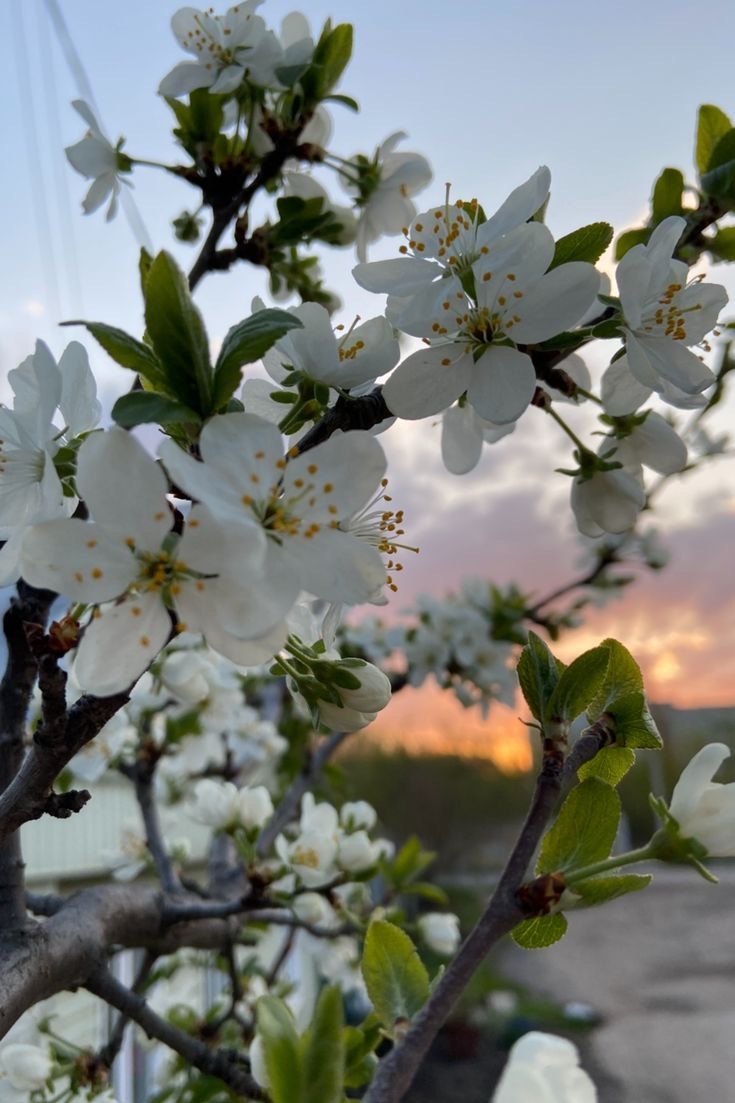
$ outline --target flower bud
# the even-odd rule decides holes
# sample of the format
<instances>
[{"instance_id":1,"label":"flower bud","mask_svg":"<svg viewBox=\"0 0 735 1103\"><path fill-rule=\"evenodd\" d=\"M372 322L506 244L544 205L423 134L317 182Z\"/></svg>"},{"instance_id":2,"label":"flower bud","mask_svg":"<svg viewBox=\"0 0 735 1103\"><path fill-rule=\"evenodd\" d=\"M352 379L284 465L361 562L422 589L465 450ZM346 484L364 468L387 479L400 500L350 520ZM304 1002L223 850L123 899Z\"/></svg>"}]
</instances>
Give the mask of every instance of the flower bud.
<instances>
[{"instance_id":1,"label":"flower bud","mask_svg":"<svg viewBox=\"0 0 735 1103\"><path fill-rule=\"evenodd\" d=\"M239 820L246 829L261 829L273 814L274 809L270 794L264 785L252 788L245 788L238 793Z\"/></svg>"},{"instance_id":2,"label":"flower bud","mask_svg":"<svg viewBox=\"0 0 735 1103\"><path fill-rule=\"evenodd\" d=\"M235 786L229 782L218 782L211 779L202 779L195 785L193 801L190 807L190 815L194 820L220 831L236 824L240 819L239 794Z\"/></svg>"},{"instance_id":3,"label":"flower bud","mask_svg":"<svg viewBox=\"0 0 735 1103\"><path fill-rule=\"evenodd\" d=\"M374 808L367 801L361 800L354 802L348 802L343 805L340 811L340 822L346 829L362 829L369 831L374 827L377 819L377 814Z\"/></svg>"},{"instance_id":4,"label":"flower bud","mask_svg":"<svg viewBox=\"0 0 735 1103\"><path fill-rule=\"evenodd\" d=\"M453 955L459 945L461 938L459 926L459 919L456 915L449 913L429 913L419 918L418 924L422 938L428 947L438 954L445 956Z\"/></svg>"},{"instance_id":5,"label":"flower bud","mask_svg":"<svg viewBox=\"0 0 735 1103\"><path fill-rule=\"evenodd\" d=\"M48 1052L37 1046L28 1044L12 1043L0 1048L0 1079L6 1079L15 1090L30 1092L40 1090L48 1078L54 1063Z\"/></svg>"},{"instance_id":6,"label":"flower bud","mask_svg":"<svg viewBox=\"0 0 735 1103\"><path fill-rule=\"evenodd\" d=\"M360 830L349 835L343 836L339 843L337 863L345 870L352 872L359 872L367 869L375 863L376 858L374 847L365 831Z\"/></svg>"},{"instance_id":7,"label":"flower bud","mask_svg":"<svg viewBox=\"0 0 735 1103\"><path fill-rule=\"evenodd\" d=\"M335 912L327 900L319 894L314 892L306 892L298 895L293 901L292 906L294 914L303 922L311 924L312 926L325 927L333 926L335 922Z\"/></svg>"},{"instance_id":8,"label":"flower bud","mask_svg":"<svg viewBox=\"0 0 735 1103\"><path fill-rule=\"evenodd\" d=\"M210 686L205 672L212 667L205 656L195 651L182 650L173 652L167 656L162 665L160 676L163 684L169 691L181 700L188 703L195 703L208 697L210 693Z\"/></svg>"}]
</instances>

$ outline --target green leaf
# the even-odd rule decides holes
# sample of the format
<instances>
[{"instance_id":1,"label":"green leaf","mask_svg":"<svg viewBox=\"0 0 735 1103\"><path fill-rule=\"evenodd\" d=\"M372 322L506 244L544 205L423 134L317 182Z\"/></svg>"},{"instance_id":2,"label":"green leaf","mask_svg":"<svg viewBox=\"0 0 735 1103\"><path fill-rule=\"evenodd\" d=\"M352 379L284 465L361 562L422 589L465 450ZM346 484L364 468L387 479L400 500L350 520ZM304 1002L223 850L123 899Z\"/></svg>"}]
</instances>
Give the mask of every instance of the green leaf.
<instances>
[{"instance_id":1,"label":"green leaf","mask_svg":"<svg viewBox=\"0 0 735 1103\"><path fill-rule=\"evenodd\" d=\"M707 247L714 257L721 260L735 260L735 227L731 226L718 230Z\"/></svg>"},{"instance_id":2,"label":"green leaf","mask_svg":"<svg viewBox=\"0 0 735 1103\"><path fill-rule=\"evenodd\" d=\"M610 657L609 649L603 644L585 652L576 659L562 672L557 685L547 705L545 718L561 719L570 722L583 712L586 707L598 694L603 684Z\"/></svg>"},{"instance_id":3,"label":"green leaf","mask_svg":"<svg viewBox=\"0 0 735 1103\"><path fill-rule=\"evenodd\" d=\"M421 842L417 836L410 836L394 858L389 871L395 884L402 887L412 881L431 865L435 858L435 853L423 850Z\"/></svg>"},{"instance_id":4,"label":"green leaf","mask_svg":"<svg viewBox=\"0 0 735 1103\"><path fill-rule=\"evenodd\" d=\"M418 896L430 903L439 907L445 907L449 904L449 899L446 892L437 885L430 882L414 882L403 887L401 891L406 894Z\"/></svg>"},{"instance_id":5,"label":"green leaf","mask_svg":"<svg viewBox=\"0 0 735 1103\"><path fill-rule=\"evenodd\" d=\"M733 159L709 171L702 176L701 183L704 192L721 200L735 200L735 157Z\"/></svg>"},{"instance_id":6,"label":"green leaf","mask_svg":"<svg viewBox=\"0 0 735 1103\"><path fill-rule=\"evenodd\" d=\"M200 160L204 151L202 147L210 147L214 146L222 127L224 119L224 103L226 97L211 93L206 89L197 89L190 93L188 105L166 96L166 101L176 116L179 126L172 131L181 145L196 163Z\"/></svg>"},{"instance_id":7,"label":"green leaf","mask_svg":"<svg viewBox=\"0 0 735 1103\"><path fill-rule=\"evenodd\" d=\"M619 262L627 252L636 245L647 243L652 231L651 227L640 227L623 232L617 239L615 247L615 260Z\"/></svg>"},{"instance_id":8,"label":"green leaf","mask_svg":"<svg viewBox=\"0 0 735 1103\"><path fill-rule=\"evenodd\" d=\"M325 97L325 102L333 102L338 103L346 107L355 112L359 112L360 108L358 102L353 98L347 95L335 93Z\"/></svg>"},{"instance_id":9,"label":"green leaf","mask_svg":"<svg viewBox=\"0 0 735 1103\"><path fill-rule=\"evenodd\" d=\"M374 920L370 925L366 934L362 964L362 971L369 997L382 1024L391 1032L397 1022L409 1020L423 1005L429 995L429 977L413 943L407 934L399 928L384 920Z\"/></svg>"},{"instance_id":10,"label":"green leaf","mask_svg":"<svg viewBox=\"0 0 735 1103\"><path fill-rule=\"evenodd\" d=\"M345 1041L343 1031L343 1003L340 989L332 986L323 989L318 1000L312 1021L303 1043L304 1103L342 1103L345 1069Z\"/></svg>"},{"instance_id":11,"label":"green leaf","mask_svg":"<svg viewBox=\"0 0 735 1103\"><path fill-rule=\"evenodd\" d=\"M620 896L646 888L652 879L651 875L627 874L623 875L607 875L574 884L571 891L582 897L586 905L591 906L601 904Z\"/></svg>"},{"instance_id":12,"label":"green leaf","mask_svg":"<svg viewBox=\"0 0 735 1103\"><path fill-rule=\"evenodd\" d=\"M557 241L550 269L571 261L582 261L594 264L606 250L612 240L614 232L612 226L605 222L596 222L580 228L564 236Z\"/></svg>"},{"instance_id":13,"label":"green leaf","mask_svg":"<svg viewBox=\"0 0 735 1103\"><path fill-rule=\"evenodd\" d=\"M652 215L653 223L657 224L667 217L674 215L681 215L682 209L682 199L684 187L684 177L680 170L673 168L665 168L655 182L652 195Z\"/></svg>"},{"instance_id":14,"label":"green leaf","mask_svg":"<svg viewBox=\"0 0 735 1103\"><path fill-rule=\"evenodd\" d=\"M654 719L650 712L645 695L641 690L623 696L612 702L606 711L612 716L615 724L616 739L622 745L632 748L661 749L663 742Z\"/></svg>"},{"instance_id":15,"label":"green leaf","mask_svg":"<svg viewBox=\"0 0 735 1103\"><path fill-rule=\"evenodd\" d=\"M593 722L606 712L614 719L616 742L622 746L658 749L663 743L647 704L641 671L634 658L620 642L610 638L602 642L610 651L610 660L604 683L600 692L591 703L587 711L588 718Z\"/></svg>"},{"instance_id":16,"label":"green leaf","mask_svg":"<svg viewBox=\"0 0 735 1103\"><path fill-rule=\"evenodd\" d=\"M716 169L726 165L735 159L735 128L731 128L720 138L715 147L711 156L708 168L708 173Z\"/></svg>"},{"instance_id":17,"label":"green leaf","mask_svg":"<svg viewBox=\"0 0 735 1103\"><path fill-rule=\"evenodd\" d=\"M281 309L263 309L232 327L225 336L214 370L214 387L213 408L218 409L228 401L240 382L242 366L259 359L279 339L294 328L302 328L303 324L298 318Z\"/></svg>"},{"instance_id":18,"label":"green leaf","mask_svg":"<svg viewBox=\"0 0 735 1103\"><path fill-rule=\"evenodd\" d=\"M339 24L326 35L322 35L315 49L312 61L312 67L316 67L319 71L318 82L318 98L323 99L330 93L339 80L351 57L353 44L353 29L351 24Z\"/></svg>"},{"instance_id":19,"label":"green leaf","mask_svg":"<svg viewBox=\"0 0 735 1103\"><path fill-rule=\"evenodd\" d=\"M719 108L713 105L706 104L699 107L695 146L695 162L701 177L710 168L710 161L715 148L720 139L732 128L732 123L726 114Z\"/></svg>"},{"instance_id":20,"label":"green leaf","mask_svg":"<svg viewBox=\"0 0 735 1103\"><path fill-rule=\"evenodd\" d=\"M169 254L164 251L157 255L150 269L146 285L145 316L147 330L159 359L162 363L169 393L205 417L215 411L212 405L212 377L207 336L203 321L191 298L186 277Z\"/></svg>"},{"instance_id":21,"label":"green leaf","mask_svg":"<svg viewBox=\"0 0 735 1103\"><path fill-rule=\"evenodd\" d=\"M263 1042L264 1057L270 1083L269 1092L273 1103L304 1103L304 1081L299 1040L291 1013L282 1001L273 996L263 996L256 1004L257 1031Z\"/></svg>"},{"instance_id":22,"label":"green leaf","mask_svg":"<svg viewBox=\"0 0 735 1103\"><path fill-rule=\"evenodd\" d=\"M604 712L608 711L608 707L615 699L634 692L643 690L643 680L640 668L628 650L617 640L609 638L602 641L602 645L608 649L609 659L606 675L600 690L591 701L587 715L592 722Z\"/></svg>"},{"instance_id":23,"label":"green leaf","mask_svg":"<svg viewBox=\"0 0 735 1103\"><path fill-rule=\"evenodd\" d=\"M560 675L565 665L555 658L543 640L533 632L529 631L527 644L522 650L517 667L517 674L523 695L533 716L541 722L546 715L546 706L558 684Z\"/></svg>"},{"instance_id":24,"label":"green leaf","mask_svg":"<svg viewBox=\"0 0 735 1103\"><path fill-rule=\"evenodd\" d=\"M122 366L138 373L155 386L165 386L165 378L162 366L154 351L147 345L118 328L103 323L79 321L62 322L63 325L84 325L113 360Z\"/></svg>"},{"instance_id":25,"label":"green leaf","mask_svg":"<svg viewBox=\"0 0 735 1103\"><path fill-rule=\"evenodd\" d=\"M535 917L519 924L511 931L511 936L516 943L523 948L528 949L546 948L560 940L567 931L568 924L564 914L556 913L551 915Z\"/></svg>"},{"instance_id":26,"label":"green leaf","mask_svg":"<svg viewBox=\"0 0 735 1103\"><path fill-rule=\"evenodd\" d=\"M140 424L149 423L167 425L191 422L198 424L200 420L199 416L189 408L161 394L151 391L137 391L126 394L117 400L112 410L112 419L123 428L131 428Z\"/></svg>"},{"instance_id":27,"label":"green leaf","mask_svg":"<svg viewBox=\"0 0 735 1103\"><path fill-rule=\"evenodd\" d=\"M564 871L598 862L609 856L617 831L621 813L620 799L615 789L598 778L593 777L585 780L573 789L565 801L554 823L543 839L537 865L537 873Z\"/></svg>"},{"instance_id":28,"label":"green leaf","mask_svg":"<svg viewBox=\"0 0 735 1103\"><path fill-rule=\"evenodd\" d=\"M626 746L622 747L612 746L602 748L593 759L581 766L577 772L580 781L590 777L595 777L614 787L618 785L621 780L634 764L636 759L634 750Z\"/></svg>"}]
</instances>

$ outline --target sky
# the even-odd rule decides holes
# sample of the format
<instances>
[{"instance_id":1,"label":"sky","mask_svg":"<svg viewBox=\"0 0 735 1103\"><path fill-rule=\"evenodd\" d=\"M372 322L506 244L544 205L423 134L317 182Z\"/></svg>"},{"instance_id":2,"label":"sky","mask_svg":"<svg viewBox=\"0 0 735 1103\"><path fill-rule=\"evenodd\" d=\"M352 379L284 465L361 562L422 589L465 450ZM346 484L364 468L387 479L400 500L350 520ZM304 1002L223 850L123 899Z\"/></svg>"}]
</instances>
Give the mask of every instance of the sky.
<instances>
[{"instance_id":1,"label":"sky","mask_svg":"<svg viewBox=\"0 0 735 1103\"><path fill-rule=\"evenodd\" d=\"M326 17L355 23L355 58L339 89L359 100L360 115L335 107L333 149L345 156L371 151L394 129L408 132L404 147L424 153L434 166L434 182L418 201L428 207L443 197L447 180L454 196L477 196L489 212L541 163L552 168L552 193L547 220L555 236L603 218L620 230L641 220L653 180L664 165L681 167L691 180L693 136L697 104L711 101L735 116L731 60L735 7L727 0L713 0L705 11L681 0L619 0L612 8L574 0L552 5L538 0L468 0L459 10L437 0L307 1L301 7L316 29ZM140 335L141 315L136 266L140 241L122 216L107 225L101 212L83 218L79 206L87 185L66 166L62 148L81 137L84 126L69 104L79 94L49 24L45 0L0 0L0 93L5 109L5 170L0 178L6 260L0 273L0 383L41 337L59 354L74 331L60 330L57 321L76 317L107 321ZM576 575L583 554L567 504L569 479L553 473L570 455L551 419L531 409L512 436L487 450L474 474L456 479L440 466L438 426L431 421L402 425L384 435L394 499L406 512L409 536L422 550L406 564L401 589L387 612L393 617L420 592L445 593L469 574L543 593ZM558 650L567 659L607 635L617 635L642 662L652 699L689 707L735 704L735 600L731 566L735 532L732 460L719 460L664 491L656 521L672 557L667 571L647 574L616 603L592 611L582 628L565 636ZM154 92L162 76L183 57L168 27L174 6L155 0L100 4L99 0L58 0L72 38L88 75L104 126L113 139L125 134L127 151L142 158L173 159L169 108ZM187 186L159 171L140 169L134 175L136 205L154 248L169 248L184 266L192 264L192 250L173 241L169 221L192 203ZM265 288L259 274L244 269L206 279L196 297L215 345ZM349 275L356 258L348 248L328 257L327 275L345 303L340 321L379 314L383 299L360 290ZM108 407L129 379L91 345L88 349ZM428 700L400 707L391 723L410 729L413 716L434 711ZM259 12L275 28L292 4L267 0ZM718 265L708 275L735 295L735 278ZM385 239L371 253L372 260L395 255L396 239ZM732 423L733 399L714 424ZM579 427L592 428L588 414L574 411ZM609 347L589 361L600 372ZM441 727L470 723L462 713Z\"/></svg>"}]
</instances>

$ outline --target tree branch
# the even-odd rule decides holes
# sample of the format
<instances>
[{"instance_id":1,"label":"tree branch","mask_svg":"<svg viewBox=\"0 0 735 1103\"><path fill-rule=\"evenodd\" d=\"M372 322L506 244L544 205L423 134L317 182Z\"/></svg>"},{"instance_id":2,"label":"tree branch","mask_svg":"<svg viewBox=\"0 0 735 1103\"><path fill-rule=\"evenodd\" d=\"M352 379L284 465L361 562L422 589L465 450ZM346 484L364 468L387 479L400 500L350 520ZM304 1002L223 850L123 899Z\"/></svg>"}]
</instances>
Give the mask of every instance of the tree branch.
<instances>
[{"instance_id":1,"label":"tree branch","mask_svg":"<svg viewBox=\"0 0 735 1103\"><path fill-rule=\"evenodd\" d=\"M520 834L486 909L448 966L425 1005L413 1020L405 1036L380 1063L373 1081L364 1098L364 1103L399 1103L414 1077L434 1038L476 971L494 944L526 917L516 896L550 818L559 802L563 787L574 779L577 769L611 741L609 727L600 724L598 731L591 729L578 740L561 770L556 759L550 757L545 760L538 778L531 805Z\"/></svg>"},{"instance_id":2,"label":"tree branch","mask_svg":"<svg viewBox=\"0 0 735 1103\"><path fill-rule=\"evenodd\" d=\"M304 120L295 133L280 135L277 146L263 158L260 169L251 182L241 189L235 197L225 205L215 209L212 224L198 256L190 271L188 279L190 291L193 291L206 273L214 266L221 270L224 266L216 258L217 246L222 235L230 222L240 210L251 202L256 193L280 172L286 160L294 155L298 147L298 135L309 120Z\"/></svg>"},{"instance_id":3,"label":"tree branch","mask_svg":"<svg viewBox=\"0 0 735 1103\"><path fill-rule=\"evenodd\" d=\"M31 624L43 629L51 606L56 595L50 591L33 589L21 580L2 622L8 650L7 664L0 686L0 803L12 785L23 760L25 726L28 708L37 670L37 665L26 635L26 625ZM10 929L22 926L26 920L24 884L24 866L18 832L0 838L0 929Z\"/></svg>"},{"instance_id":4,"label":"tree branch","mask_svg":"<svg viewBox=\"0 0 735 1103\"><path fill-rule=\"evenodd\" d=\"M53 782L61 771L81 748L91 741L112 717L129 700L129 690L109 697L102 698L86 695L79 699L68 712L64 729L55 740L47 740L48 733L44 732L41 739L36 739L11 783L0 796L0 842L24 823L43 815Z\"/></svg>"},{"instance_id":5,"label":"tree branch","mask_svg":"<svg viewBox=\"0 0 735 1103\"><path fill-rule=\"evenodd\" d=\"M155 763L150 763L138 758L132 765L120 765L119 770L134 783L136 798L139 805L144 825L146 843L164 892L174 895L183 891L183 887L164 842L154 793L153 780L155 769Z\"/></svg>"},{"instance_id":6,"label":"tree branch","mask_svg":"<svg viewBox=\"0 0 735 1103\"><path fill-rule=\"evenodd\" d=\"M21 931L0 931L0 1039L26 1009L64 989L82 986L91 974L106 966L107 958L112 947L147 949L158 955L169 954L183 947L217 950L237 937L239 926L237 919L212 918L180 923L168 928L163 924L164 898L159 889L142 885L104 885L78 892L59 905L55 897L29 897L29 906L39 906L40 913L49 916L44 923L30 925Z\"/></svg>"},{"instance_id":7,"label":"tree branch","mask_svg":"<svg viewBox=\"0 0 735 1103\"><path fill-rule=\"evenodd\" d=\"M300 454L324 442L336 431L367 430L394 416L385 403L382 392L382 386L379 385L366 395L360 397L346 399L340 396L334 406L328 409L321 419L300 439L298 446Z\"/></svg>"},{"instance_id":8,"label":"tree branch","mask_svg":"<svg viewBox=\"0 0 735 1103\"><path fill-rule=\"evenodd\" d=\"M121 1011L116 1021L107 1042L97 1053L97 1061L110 1070L123 1042L126 1028L130 1021L129 1016ZM155 954L150 952L145 955L131 988L131 993L137 995L141 993L157 959Z\"/></svg>"},{"instance_id":9,"label":"tree branch","mask_svg":"<svg viewBox=\"0 0 735 1103\"><path fill-rule=\"evenodd\" d=\"M264 1093L250 1075L241 1065L242 1057L235 1051L210 1049L206 1044L192 1037L159 1016L149 1007L141 996L128 989L105 970L101 970L88 978L84 985L89 991L120 1011L125 1016L139 1025L149 1037L164 1043L181 1056L191 1065L207 1075L219 1078L234 1091L251 1099L260 1100L265 1098Z\"/></svg>"}]
</instances>

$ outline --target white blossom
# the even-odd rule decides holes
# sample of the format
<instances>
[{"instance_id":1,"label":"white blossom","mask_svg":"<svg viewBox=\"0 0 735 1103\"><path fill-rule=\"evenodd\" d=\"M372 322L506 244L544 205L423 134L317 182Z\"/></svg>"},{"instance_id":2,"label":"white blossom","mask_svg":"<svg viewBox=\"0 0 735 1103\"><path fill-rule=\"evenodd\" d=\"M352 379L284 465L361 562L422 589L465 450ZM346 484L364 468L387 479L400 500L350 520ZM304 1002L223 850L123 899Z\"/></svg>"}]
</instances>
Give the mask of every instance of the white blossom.
<instances>
[{"instance_id":1,"label":"white blossom","mask_svg":"<svg viewBox=\"0 0 735 1103\"><path fill-rule=\"evenodd\" d=\"M20 573L20 558L23 535L28 525L72 514L77 502L76 497L66 493L54 462L60 448L72 442L74 438L94 428L100 416L101 408L96 396L96 387L85 349L75 341L68 345L57 365L49 349L42 341L37 341L34 354L7 375L14 394L13 409L0 408L0 538L7 541L0 553L0 586L16 581Z\"/></svg>"},{"instance_id":2,"label":"white blossom","mask_svg":"<svg viewBox=\"0 0 735 1103\"><path fill-rule=\"evenodd\" d=\"M84 137L76 143L65 148L67 158L74 169L83 176L93 181L82 204L85 214L92 213L110 199L105 220L110 221L117 213L118 201L122 183L132 186L120 173L133 167L130 159L120 152L121 140L116 147L106 138L90 106L83 100L74 100L72 105L85 121L89 129Z\"/></svg>"},{"instance_id":3,"label":"white blossom","mask_svg":"<svg viewBox=\"0 0 735 1103\"><path fill-rule=\"evenodd\" d=\"M395 148L408 136L400 130L390 135L378 148L367 170L356 157L346 169L358 175L359 183L353 183L346 174L342 179L349 191L358 191L358 204L361 208L357 230L357 255L360 262L367 261L367 247L384 235L398 234L411 224L417 212L412 197L427 186L434 176L427 159L420 154Z\"/></svg>"},{"instance_id":4,"label":"white blossom","mask_svg":"<svg viewBox=\"0 0 735 1103\"><path fill-rule=\"evenodd\" d=\"M94 520L55 520L32 526L23 539L22 574L30 584L56 590L73 601L98 607L77 649L75 672L81 686L103 697L121 691L138 678L165 644L171 632L170 606L176 610L180 626L205 633L211 646L244 665L250 640L261 662L278 649L284 639L278 633L279 610L265 615L256 606L259 565L263 565L264 538L255 526L231 528L211 517L201 505L193 507L180 540L170 537L172 518L166 498L167 482L164 473L131 435L119 428L89 436L78 450L77 484ZM221 606L235 599L241 614L236 636L222 627ZM244 610L251 601L251 619ZM277 639L268 638L272 629Z\"/></svg>"},{"instance_id":5,"label":"white blossom","mask_svg":"<svg viewBox=\"0 0 735 1103\"><path fill-rule=\"evenodd\" d=\"M697 396L716 381L713 373L688 346L698 345L714 327L728 297L723 286L704 283L699 276L688 282L688 267L684 262L673 259L673 254L686 226L684 218L672 216L663 220L654 230L647 244L639 244L628 251L619 263L616 274L624 323L622 330L625 341L626 367L641 388L660 393L663 398L676 404L678 396ZM618 361L618 389L622 402L623 370Z\"/></svg>"},{"instance_id":6,"label":"white blossom","mask_svg":"<svg viewBox=\"0 0 735 1103\"><path fill-rule=\"evenodd\" d=\"M174 35L183 49L194 55L196 60L180 62L162 79L158 90L160 95L177 98L199 88L208 88L212 93L225 94L234 92L246 77L256 85L276 85L274 67L280 63L284 52L275 35L267 29L264 20L254 13L263 0L244 0L228 10L223 16L189 7L179 9L172 17L171 24Z\"/></svg>"},{"instance_id":7,"label":"white blossom","mask_svg":"<svg viewBox=\"0 0 735 1103\"><path fill-rule=\"evenodd\" d=\"M21 1043L9 1043L0 1047L0 1073L8 1080L11 1087L17 1090L32 1092L42 1089L51 1072L54 1064L48 1049L34 1045Z\"/></svg>"},{"instance_id":8,"label":"white blossom","mask_svg":"<svg viewBox=\"0 0 735 1103\"><path fill-rule=\"evenodd\" d=\"M641 481L622 468L616 468L611 470L597 471L589 478L574 477L571 493L571 504L579 530L587 536L596 537L606 533L622 533L632 528L645 503L646 497Z\"/></svg>"},{"instance_id":9,"label":"white blossom","mask_svg":"<svg viewBox=\"0 0 735 1103\"><path fill-rule=\"evenodd\" d=\"M483 223L478 223L476 203L441 204L417 215L408 228L408 244L399 249L404 255L400 258L358 265L352 272L359 285L370 291L389 294L387 311L390 321L405 332L421 337L428 335L443 300L455 301L457 294L463 294L462 279L482 255L486 255L510 232L525 223L547 200L550 183L550 171L543 165L523 184L512 192L495 214Z\"/></svg>"},{"instance_id":10,"label":"white blossom","mask_svg":"<svg viewBox=\"0 0 735 1103\"><path fill-rule=\"evenodd\" d=\"M237 801L239 821L247 830L260 829L268 821L273 814L274 809L272 799L267 789L263 785L251 788L244 788L239 792Z\"/></svg>"},{"instance_id":11,"label":"white blossom","mask_svg":"<svg viewBox=\"0 0 735 1103\"><path fill-rule=\"evenodd\" d=\"M349 872L357 873L369 868L377 862L379 855L365 830L359 830L347 835L343 835L340 839L338 846L337 862L341 868Z\"/></svg>"},{"instance_id":12,"label":"white blossom","mask_svg":"<svg viewBox=\"0 0 735 1103\"><path fill-rule=\"evenodd\" d=\"M724 784L713 782L712 778L720 766L731 754L730 749L723 743L713 743L705 746L692 758L682 773L673 791L669 811L677 822L683 838L695 838L706 850L709 857L735 857L735 783Z\"/></svg>"},{"instance_id":13,"label":"white blossom","mask_svg":"<svg viewBox=\"0 0 735 1103\"><path fill-rule=\"evenodd\" d=\"M385 469L385 458L379 443L367 432L337 434L324 443L285 463L278 429L253 415L235 413L212 418L205 426L200 437L201 463L168 440L159 450L172 479L193 496L206 503L213 515L225 523L237 525L243 532L257 532L266 544L265 564L255 592L228 594L227 603L218 610L222 628L235 633L241 623L262 623L255 617L255 601L266 625L288 612L302 589L327 600L352 604L369 599L386 577L379 551L340 529L340 521L371 496Z\"/></svg>"},{"instance_id":14,"label":"white blossom","mask_svg":"<svg viewBox=\"0 0 735 1103\"><path fill-rule=\"evenodd\" d=\"M471 300L461 286L453 291L453 277L441 281L441 295L421 310L421 330L429 323L434 342L405 359L383 386L383 395L390 410L400 417L415 419L435 415L464 395L480 417L500 426L517 420L526 409L536 389L536 373L530 356L515 346L537 343L577 323L597 294L600 277L592 265L581 262L564 263L548 271L556 248L550 231L540 223L528 223L514 229L470 265L475 291Z\"/></svg>"},{"instance_id":15,"label":"white blossom","mask_svg":"<svg viewBox=\"0 0 735 1103\"><path fill-rule=\"evenodd\" d=\"M451 956L459 946L461 939L458 917L451 913L428 913L419 917L418 924L421 935L428 947L441 956Z\"/></svg>"},{"instance_id":16,"label":"white blossom","mask_svg":"<svg viewBox=\"0 0 735 1103\"><path fill-rule=\"evenodd\" d=\"M192 801L189 808L191 818L216 830L225 830L234 826L239 821L241 814L240 795L235 785L230 782L215 781L214 779L205 778L197 782L194 788Z\"/></svg>"},{"instance_id":17,"label":"white blossom","mask_svg":"<svg viewBox=\"0 0 735 1103\"><path fill-rule=\"evenodd\" d=\"M361 800L345 803L340 810L340 822L347 830L362 829L369 831L374 827L377 821L377 814L373 806L366 801Z\"/></svg>"},{"instance_id":18,"label":"white blossom","mask_svg":"<svg viewBox=\"0 0 735 1103\"><path fill-rule=\"evenodd\" d=\"M587 1074L580 1068L578 1051L571 1041L552 1035L533 1031L524 1035L512 1046L507 1063L492 1099L492 1103L596 1103L597 1093L594 1084Z\"/></svg>"},{"instance_id":19,"label":"white blossom","mask_svg":"<svg viewBox=\"0 0 735 1103\"><path fill-rule=\"evenodd\" d=\"M290 370L296 369L312 380L324 383L333 388L348 390L374 383L377 377L389 372L399 360L399 346L389 322L383 317L376 317L353 327L343 334L335 333L329 314L323 306L313 303L305 303L289 311L303 323L303 328L291 330L263 355L263 363L271 378L280 383Z\"/></svg>"}]
</instances>

